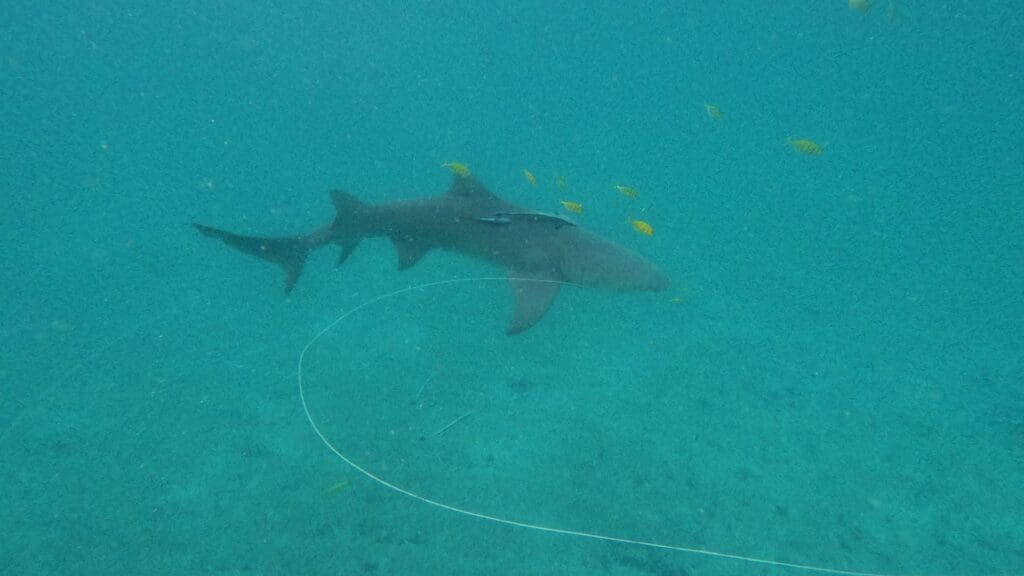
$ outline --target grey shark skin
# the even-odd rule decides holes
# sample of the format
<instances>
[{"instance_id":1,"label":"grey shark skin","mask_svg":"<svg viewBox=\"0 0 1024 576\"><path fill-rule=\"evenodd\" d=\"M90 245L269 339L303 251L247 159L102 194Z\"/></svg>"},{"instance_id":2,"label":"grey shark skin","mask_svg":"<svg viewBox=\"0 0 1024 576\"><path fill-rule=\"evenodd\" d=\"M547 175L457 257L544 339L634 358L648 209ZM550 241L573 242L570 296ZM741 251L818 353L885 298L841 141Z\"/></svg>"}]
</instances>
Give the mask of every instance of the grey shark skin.
<instances>
[{"instance_id":1,"label":"grey shark skin","mask_svg":"<svg viewBox=\"0 0 1024 576\"><path fill-rule=\"evenodd\" d=\"M193 225L204 235L218 239L239 250L279 264L287 274L285 289L289 293L300 275L307 256L311 251L331 244L340 246L339 266L364 238L385 236L391 239L397 250L400 270L409 268L431 249L438 248L460 253L495 263L506 269L516 297L515 311L507 332L511 334L523 332L540 320L557 296L561 282L625 291L658 291L668 289L669 279L655 265L633 252L584 229L561 217L525 209L506 202L489 191L473 177L455 176L451 189L441 196L370 205L345 192L334 191L330 194L338 212L334 221L306 235L273 238L244 236L198 224Z\"/></svg>"}]
</instances>

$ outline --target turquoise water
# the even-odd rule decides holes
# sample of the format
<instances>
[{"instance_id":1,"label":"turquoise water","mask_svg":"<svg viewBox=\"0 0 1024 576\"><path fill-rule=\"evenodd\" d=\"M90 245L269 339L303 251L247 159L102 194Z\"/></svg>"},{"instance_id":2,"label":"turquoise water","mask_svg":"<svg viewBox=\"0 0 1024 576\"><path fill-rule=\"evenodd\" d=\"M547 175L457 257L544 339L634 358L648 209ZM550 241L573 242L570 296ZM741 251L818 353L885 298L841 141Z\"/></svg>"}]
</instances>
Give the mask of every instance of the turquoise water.
<instances>
[{"instance_id":1,"label":"turquoise water","mask_svg":"<svg viewBox=\"0 0 1024 576\"><path fill-rule=\"evenodd\" d=\"M437 251L401 274L388 241L366 241L339 270L329 249L315 254L292 295L283 297L280 271L195 234L193 220L253 235L307 232L334 216L326 191L339 186L370 202L442 194L452 178L441 163L463 161L497 194L525 206L556 213L561 199L583 203L582 225L648 256L673 277L672 291L653 295L565 289L541 324L516 338L502 334L512 307L507 287L493 280L425 288L388 298L351 316L312 348L304 367L311 414L338 450L387 481L446 504L531 524L834 569L905 575L1024 575L1024 334L1024 214L1021 104L1024 19L1014 3L901 1L892 20L885 0L863 15L842 1L749 3L384 3L41 3L13 0L0 20L4 273L0 400L0 574L458 574L787 575L808 571L509 527L429 506L372 482L328 451L306 421L295 382L299 352L329 321L376 296L421 283L504 274L488 264ZM825 149L815 157L795 150L786 139L812 139ZM637 234L627 220L650 221L654 237ZM632 200L613 189L617 183L640 191Z\"/></svg>"}]
</instances>

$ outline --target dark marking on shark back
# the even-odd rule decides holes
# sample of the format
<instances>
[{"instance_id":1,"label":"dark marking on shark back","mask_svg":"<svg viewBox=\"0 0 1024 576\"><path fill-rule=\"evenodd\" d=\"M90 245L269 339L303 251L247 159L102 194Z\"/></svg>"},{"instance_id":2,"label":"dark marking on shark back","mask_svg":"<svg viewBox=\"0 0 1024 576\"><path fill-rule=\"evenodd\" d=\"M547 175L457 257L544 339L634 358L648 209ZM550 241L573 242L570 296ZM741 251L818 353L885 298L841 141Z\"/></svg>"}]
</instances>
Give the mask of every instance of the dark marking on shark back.
<instances>
[{"instance_id":1,"label":"dark marking on shark back","mask_svg":"<svg viewBox=\"0 0 1024 576\"><path fill-rule=\"evenodd\" d=\"M490 216L475 217L474 219L478 221L500 226L512 224L517 222L534 223L547 223L552 225L556 229L565 226L576 226L575 222L566 218L557 215L539 212L500 212Z\"/></svg>"}]
</instances>

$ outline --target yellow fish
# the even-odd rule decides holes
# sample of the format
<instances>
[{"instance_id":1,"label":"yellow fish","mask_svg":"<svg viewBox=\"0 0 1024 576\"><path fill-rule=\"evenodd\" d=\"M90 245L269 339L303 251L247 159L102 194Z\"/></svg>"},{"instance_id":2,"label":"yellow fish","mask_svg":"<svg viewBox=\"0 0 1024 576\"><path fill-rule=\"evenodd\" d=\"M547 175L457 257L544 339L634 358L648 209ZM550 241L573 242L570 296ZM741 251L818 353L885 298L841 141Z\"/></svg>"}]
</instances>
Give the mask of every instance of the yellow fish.
<instances>
[{"instance_id":1,"label":"yellow fish","mask_svg":"<svg viewBox=\"0 0 1024 576\"><path fill-rule=\"evenodd\" d=\"M888 5L887 16L887 20L890 22L895 22L898 17L898 9L896 4L896 0L890 0Z\"/></svg>"},{"instance_id":2,"label":"yellow fish","mask_svg":"<svg viewBox=\"0 0 1024 576\"><path fill-rule=\"evenodd\" d=\"M795 140L791 138L787 140L791 146L798 151L808 155L816 156L822 154L823 149L819 144L812 140L806 139L799 139Z\"/></svg>"},{"instance_id":3,"label":"yellow fish","mask_svg":"<svg viewBox=\"0 0 1024 576\"><path fill-rule=\"evenodd\" d=\"M467 164L456 162L448 162L443 164L442 163L442 167L448 168L454 173L461 177L468 177L472 174Z\"/></svg>"},{"instance_id":4,"label":"yellow fish","mask_svg":"<svg viewBox=\"0 0 1024 576\"><path fill-rule=\"evenodd\" d=\"M653 227L648 222L641 220L635 219L630 221L631 224L636 231L647 236L653 236L655 232Z\"/></svg>"},{"instance_id":5,"label":"yellow fish","mask_svg":"<svg viewBox=\"0 0 1024 576\"><path fill-rule=\"evenodd\" d=\"M707 115L716 120L724 119L725 115L721 108L718 105L709 103L704 104Z\"/></svg>"},{"instance_id":6,"label":"yellow fish","mask_svg":"<svg viewBox=\"0 0 1024 576\"><path fill-rule=\"evenodd\" d=\"M343 490L348 486L348 482L343 480L343 481L338 482L329 487L326 491L327 493L331 494L339 492Z\"/></svg>"},{"instance_id":7,"label":"yellow fish","mask_svg":"<svg viewBox=\"0 0 1024 576\"><path fill-rule=\"evenodd\" d=\"M564 189L567 185L566 179L561 175L560 174L556 174L555 176L555 180L556 184L559 188Z\"/></svg>"},{"instance_id":8,"label":"yellow fish","mask_svg":"<svg viewBox=\"0 0 1024 576\"><path fill-rule=\"evenodd\" d=\"M637 198L638 194L637 190L631 187L622 185L616 185L615 188L621 193L628 197L633 198Z\"/></svg>"},{"instance_id":9,"label":"yellow fish","mask_svg":"<svg viewBox=\"0 0 1024 576\"><path fill-rule=\"evenodd\" d=\"M872 8L874 3L873 0L849 0L849 7L854 10L863 14L868 13Z\"/></svg>"},{"instance_id":10,"label":"yellow fish","mask_svg":"<svg viewBox=\"0 0 1024 576\"><path fill-rule=\"evenodd\" d=\"M529 170L524 168L523 173L528 182L533 186L537 186L537 180L534 174Z\"/></svg>"},{"instance_id":11,"label":"yellow fish","mask_svg":"<svg viewBox=\"0 0 1024 576\"><path fill-rule=\"evenodd\" d=\"M565 209L575 214L581 214L585 211L583 205L577 202L566 200L559 201Z\"/></svg>"},{"instance_id":12,"label":"yellow fish","mask_svg":"<svg viewBox=\"0 0 1024 576\"><path fill-rule=\"evenodd\" d=\"M673 304L682 304L686 301L681 297L672 297L669 302Z\"/></svg>"}]
</instances>

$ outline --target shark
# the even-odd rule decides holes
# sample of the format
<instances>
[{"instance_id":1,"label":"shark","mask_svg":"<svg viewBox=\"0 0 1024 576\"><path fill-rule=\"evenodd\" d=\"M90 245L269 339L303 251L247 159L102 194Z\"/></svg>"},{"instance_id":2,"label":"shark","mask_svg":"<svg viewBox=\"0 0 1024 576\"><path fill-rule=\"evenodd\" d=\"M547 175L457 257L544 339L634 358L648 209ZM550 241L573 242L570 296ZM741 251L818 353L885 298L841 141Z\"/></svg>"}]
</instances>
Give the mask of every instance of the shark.
<instances>
[{"instance_id":1,"label":"shark","mask_svg":"<svg viewBox=\"0 0 1024 576\"><path fill-rule=\"evenodd\" d=\"M301 274L307 257L312 251L329 246L341 247L337 265L341 266L364 238L389 237L397 252L399 270L406 270L418 262L431 250L440 249L488 261L505 269L514 293L515 303L512 318L506 330L508 334L522 333L536 324L548 311L563 285L570 284L621 291L664 291L670 286L670 280L656 265L633 251L600 236L561 216L519 207L495 195L472 175L456 175L448 191L443 195L371 204L338 189L330 193L336 212L334 220L307 234L281 237L246 236L198 223L192 224L202 235L219 240L240 251L279 265L286 272L285 292L290 294Z\"/></svg>"}]
</instances>

